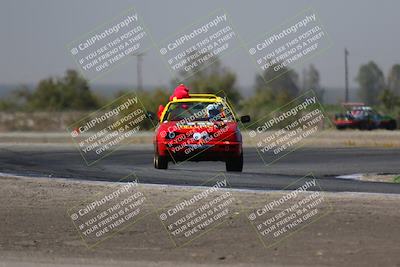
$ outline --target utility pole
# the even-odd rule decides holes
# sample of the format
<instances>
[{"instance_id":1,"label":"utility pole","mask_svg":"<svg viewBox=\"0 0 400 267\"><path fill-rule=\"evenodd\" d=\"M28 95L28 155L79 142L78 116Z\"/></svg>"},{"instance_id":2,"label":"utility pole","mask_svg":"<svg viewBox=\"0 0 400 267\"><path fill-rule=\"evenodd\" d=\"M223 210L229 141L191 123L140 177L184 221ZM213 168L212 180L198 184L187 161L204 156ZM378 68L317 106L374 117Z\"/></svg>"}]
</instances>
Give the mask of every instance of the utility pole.
<instances>
[{"instance_id":1,"label":"utility pole","mask_svg":"<svg viewBox=\"0 0 400 267\"><path fill-rule=\"evenodd\" d=\"M307 83L306 78L307 80L307 72L306 68L303 68L302 75L303 76L302 79L302 91L305 91L311 89L313 88L306 88Z\"/></svg>"},{"instance_id":2,"label":"utility pole","mask_svg":"<svg viewBox=\"0 0 400 267\"><path fill-rule=\"evenodd\" d=\"M142 66L144 53L139 53L137 54L131 54L131 56L133 56L137 57L137 90L142 90L143 88L142 68Z\"/></svg>"},{"instance_id":3,"label":"utility pole","mask_svg":"<svg viewBox=\"0 0 400 267\"><path fill-rule=\"evenodd\" d=\"M139 53L138 55L137 53L137 84L138 90L142 90L143 88L142 70L142 67L143 53Z\"/></svg>"},{"instance_id":4,"label":"utility pole","mask_svg":"<svg viewBox=\"0 0 400 267\"><path fill-rule=\"evenodd\" d=\"M348 58L349 53L346 47L344 51L345 53L345 101L346 103L349 102L349 96L348 79L348 61L347 56Z\"/></svg>"}]
</instances>

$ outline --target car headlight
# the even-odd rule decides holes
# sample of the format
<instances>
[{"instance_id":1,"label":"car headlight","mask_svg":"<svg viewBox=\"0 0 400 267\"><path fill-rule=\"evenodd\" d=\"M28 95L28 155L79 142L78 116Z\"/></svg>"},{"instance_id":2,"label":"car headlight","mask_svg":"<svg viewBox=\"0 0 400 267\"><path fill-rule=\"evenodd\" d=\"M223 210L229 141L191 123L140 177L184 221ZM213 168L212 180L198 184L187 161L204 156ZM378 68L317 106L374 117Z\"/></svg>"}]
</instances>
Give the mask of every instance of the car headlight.
<instances>
[{"instance_id":1,"label":"car headlight","mask_svg":"<svg viewBox=\"0 0 400 267\"><path fill-rule=\"evenodd\" d=\"M174 139L176 137L176 133L172 131L173 132L167 132L166 137L164 138L169 139Z\"/></svg>"}]
</instances>

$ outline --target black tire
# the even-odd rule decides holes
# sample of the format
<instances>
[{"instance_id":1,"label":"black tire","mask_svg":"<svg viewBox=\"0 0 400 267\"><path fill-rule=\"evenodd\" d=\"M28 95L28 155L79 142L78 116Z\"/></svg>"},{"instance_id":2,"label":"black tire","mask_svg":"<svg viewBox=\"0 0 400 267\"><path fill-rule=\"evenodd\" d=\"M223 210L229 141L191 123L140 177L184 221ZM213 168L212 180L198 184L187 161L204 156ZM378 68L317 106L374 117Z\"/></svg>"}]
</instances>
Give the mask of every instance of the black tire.
<instances>
[{"instance_id":1,"label":"black tire","mask_svg":"<svg viewBox=\"0 0 400 267\"><path fill-rule=\"evenodd\" d=\"M158 153L155 153L154 156L154 167L157 169L168 169L168 161L166 157L164 156L159 156Z\"/></svg>"},{"instance_id":2,"label":"black tire","mask_svg":"<svg viewBox=\"0 0 400 267\"><path fill-rule=\"evenodd\" d=\"M397 124L395 120L390 120L390 121L387 126L386 129L389 130L396 130L397 128Z\"/></svg>"},{"instance_id":3,"label":"black tire","mask_svg":"<svg viewBox=\"0 0 400 267\"><path fill-rule=\"evenodd\" d=\"M238 158L228 159L225 161L226 167L226 171L231 172L242 172L243 166L243 153L241 153L241 154Z\"/></svg>"},{"instance_id":4,"label":"black tire","mask_svg":"<svg viewBox=\"0 0 400 267\"><path fill-rule=\"evenodd\" d=\"M360 122L359 129L360 130L372 130L372 129L369 123L366 121L364 123L364 120L361 124Z\"/></svg>"}]
</instances>

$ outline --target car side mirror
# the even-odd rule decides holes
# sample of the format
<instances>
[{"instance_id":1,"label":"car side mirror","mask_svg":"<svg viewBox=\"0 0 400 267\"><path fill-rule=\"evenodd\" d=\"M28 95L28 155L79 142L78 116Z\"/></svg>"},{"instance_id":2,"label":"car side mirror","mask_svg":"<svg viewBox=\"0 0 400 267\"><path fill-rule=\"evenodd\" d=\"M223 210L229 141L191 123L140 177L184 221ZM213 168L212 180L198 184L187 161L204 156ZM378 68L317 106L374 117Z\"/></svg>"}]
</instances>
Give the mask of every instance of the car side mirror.
<instances>
[{"instance_id":1,"label":"car side mirror","mask_svg":"<svg viewBox=\"0 0 400 267\"><path fill-rule=\"evenodd\" d=\"M147 117L152 120L155 120L156 116L157 115L153 112L147 112Z\"/></svg>"},{"instance_id":2,"label":"car side mirror","mask_svg":"<svg viewBox=\"0 0 400 267\"><path fill-rule=\"evenodd\" d=\"M242 123L246 123L250 122L251 119L249 115L244 115L246 116L242 116L241 115L240 120Z\"/></svg>"}]
</instances>

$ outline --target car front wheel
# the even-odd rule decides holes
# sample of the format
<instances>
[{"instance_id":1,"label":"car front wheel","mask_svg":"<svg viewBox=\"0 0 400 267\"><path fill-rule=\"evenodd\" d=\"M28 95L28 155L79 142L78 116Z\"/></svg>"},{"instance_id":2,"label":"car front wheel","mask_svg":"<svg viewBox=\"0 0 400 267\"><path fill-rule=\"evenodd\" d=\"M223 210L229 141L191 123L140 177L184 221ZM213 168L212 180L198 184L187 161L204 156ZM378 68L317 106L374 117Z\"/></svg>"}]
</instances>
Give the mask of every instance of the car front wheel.
<instances>
[{"instance_id":1,"label":"car front wheel","mask_svg":"<svg viewBox=\"0 0 400 267\"><path fill-rule=\"evenodd\" d=\"M168 161L166 157L165 156L161 156L156 152L154 155L154 167L157 169L168 169Z\"/></svg>"},{"instance_id":2,"label":"car front wheel","mask_svg":"<svg viewBox=\"0 0 400 267\"><path fill-rule=\"evenodd\" d=\"M243 166L243 154L242 152L240 156L236 158L228 159L225 161L226 167L226 171L231 172L242 172Z\"/></svg>"}]
</instances>

